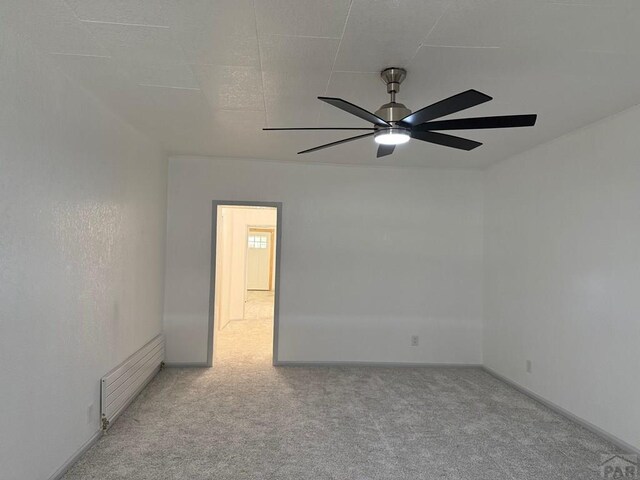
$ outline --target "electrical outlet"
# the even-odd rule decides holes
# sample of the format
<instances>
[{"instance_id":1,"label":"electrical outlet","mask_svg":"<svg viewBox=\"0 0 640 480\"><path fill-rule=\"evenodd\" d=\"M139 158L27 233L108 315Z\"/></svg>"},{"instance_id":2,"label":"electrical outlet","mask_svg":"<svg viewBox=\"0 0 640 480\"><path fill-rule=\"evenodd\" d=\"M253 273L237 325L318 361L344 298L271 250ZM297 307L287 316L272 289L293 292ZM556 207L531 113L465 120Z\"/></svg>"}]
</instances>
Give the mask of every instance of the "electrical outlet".
<instances>
[{"instance_id":1,"label":"electrical outlet","mask_svg":"<svg viewBox=\"0 0 640 480\"><path fill-rule=\"evenodd\" d=\"M531 360L526 360L526 372L530 374L532 373L532 364Z\"/></svg>"},{"instance_id":2,"label":"electrical outlet","mask_svg":"<svg viewBox=\"0 0 640 480\"><path fill-rule=\"evenodd\" d=\"M411 338L411 346L413 347L417 347L419 344L419 336L417 335L412 335Z\"/></svg>"},{"instance_id":3,"label":"electrical outlet","mask_svg":"<svg viewBox=\"0 0 640 480\"><path fill-rule=\"evenodd\" d=\"M87 408L87 424L92 424L95 420L94 415L95 407L95 403L91 403Z\"/></svg>"}]
</instances>

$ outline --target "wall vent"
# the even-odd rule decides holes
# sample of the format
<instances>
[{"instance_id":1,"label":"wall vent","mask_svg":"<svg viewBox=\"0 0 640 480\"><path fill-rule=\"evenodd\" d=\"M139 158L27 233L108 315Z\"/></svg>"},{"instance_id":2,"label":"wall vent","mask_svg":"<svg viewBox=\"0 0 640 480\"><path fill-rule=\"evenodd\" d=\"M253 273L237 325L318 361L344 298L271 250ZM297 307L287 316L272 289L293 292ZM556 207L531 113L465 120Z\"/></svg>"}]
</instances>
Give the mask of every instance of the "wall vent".
<instances>
[{"instance_id":1,"label":"wall vent","mask_svg":"<svg viewBox=\"0 0 640 480\"><path fill-rule=\"evenodd\" d=\"M148 383L164 364L165 342L164 335L160 334L107 374L101 380L101 407L102 427L105 431Z\"/></svg>"}]
</instances>

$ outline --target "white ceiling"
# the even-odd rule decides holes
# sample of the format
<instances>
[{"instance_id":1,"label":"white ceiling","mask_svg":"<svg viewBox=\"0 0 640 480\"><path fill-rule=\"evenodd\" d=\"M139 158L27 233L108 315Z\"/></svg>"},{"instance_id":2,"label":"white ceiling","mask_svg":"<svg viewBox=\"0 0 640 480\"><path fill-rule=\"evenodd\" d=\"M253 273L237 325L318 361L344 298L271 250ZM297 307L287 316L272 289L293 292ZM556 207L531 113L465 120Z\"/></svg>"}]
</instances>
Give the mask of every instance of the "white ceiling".
<instances>
[{"instance_id":1,"label":"white ceiling","mask_svg":"<svg viewBox=\"0 0 640 480\"><path fill-rule=\"evenodd\" d=\"M125 0L21 0L0 3L2 18L18 27L48 53L66 73L89 89L135 126L160 141L169 152L330 163L415 166L483 167L640 102L640 2L636 0ZM530 113L539 113L538 125L526 129L469 131L467 137L486 143L470 153L415 141L397 148L394 155L376 160L374 140L366 139L298 157L297 151L349 136L349 132L262 132L263 126L368 126L364 122L315 99L320 95L338 96L373 111L389 99L377 72L388 66L404 66L408 74L398 99L414 110L472 87L492 96L495 100L451 117Z\"/></svg>"}]
</instances>

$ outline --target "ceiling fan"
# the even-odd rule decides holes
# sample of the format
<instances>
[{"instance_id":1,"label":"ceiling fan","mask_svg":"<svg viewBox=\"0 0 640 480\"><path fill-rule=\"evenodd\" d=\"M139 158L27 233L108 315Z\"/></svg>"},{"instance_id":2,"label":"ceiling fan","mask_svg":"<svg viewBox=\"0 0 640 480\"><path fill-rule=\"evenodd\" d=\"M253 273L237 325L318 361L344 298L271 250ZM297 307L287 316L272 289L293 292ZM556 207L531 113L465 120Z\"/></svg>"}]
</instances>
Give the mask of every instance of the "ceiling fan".
<instances>
[{"instance_id":1,"label":"ceiling fan","mask_svg":"<svg viewBox=\"0 0 640 480\"><path fill-rule=\"evenodd\" d=\"M330 97L317 97L322 101L367 121L373 124L373 127L364 128L322 127L278 128L264 128L264 130L366 130L371 132L340 140L302 151L297 154L307 153L372 136L378 145L377 158L392 154L396 145L408 142L411 138L448 147L469 151L482 145L482 143L459 137L441 133L438 131L524 127L534 126L537 116L536 114L483 117L446 120L435 120L441 117L461 111L492 100L492 97L472 89L453 96L423 108L413 113L404 104L395 102L400 85L406 77L406 69L393 67L382 70L381 75L383 81L387 86L387 91L390 95L390 102L383 105L374 114L343 99Z\"/></svg>"}]
</instances>

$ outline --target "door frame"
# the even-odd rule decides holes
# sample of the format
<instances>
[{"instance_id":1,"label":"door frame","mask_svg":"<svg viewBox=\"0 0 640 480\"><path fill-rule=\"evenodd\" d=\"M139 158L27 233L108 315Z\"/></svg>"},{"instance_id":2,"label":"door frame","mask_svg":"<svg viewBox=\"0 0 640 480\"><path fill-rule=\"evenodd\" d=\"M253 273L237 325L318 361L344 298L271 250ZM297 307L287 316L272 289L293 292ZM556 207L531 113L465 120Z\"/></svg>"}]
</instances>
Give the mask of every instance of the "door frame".
<instances>
[{"instance_id":1,"label":"door frame","mask_svg":"<svg viewBox=\"0 0 640 480\"><path fill-rule=\"evenodd\" d=\"M207 360L207 366L212 368L214 350L216 290L216 267L217 245L217 228L218 206L272 207L276 209L276 236L274 299L273 347L272 360L273 366L278 364L279 311L280 299L280 289L282 229L282 214L283 202L247 201L232 201L212 200L212 209L211 248L210 276L209 297L209 314Z\"/></svg>"}]
</instances>

